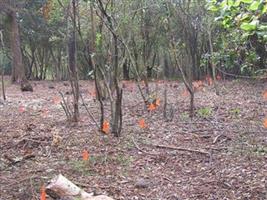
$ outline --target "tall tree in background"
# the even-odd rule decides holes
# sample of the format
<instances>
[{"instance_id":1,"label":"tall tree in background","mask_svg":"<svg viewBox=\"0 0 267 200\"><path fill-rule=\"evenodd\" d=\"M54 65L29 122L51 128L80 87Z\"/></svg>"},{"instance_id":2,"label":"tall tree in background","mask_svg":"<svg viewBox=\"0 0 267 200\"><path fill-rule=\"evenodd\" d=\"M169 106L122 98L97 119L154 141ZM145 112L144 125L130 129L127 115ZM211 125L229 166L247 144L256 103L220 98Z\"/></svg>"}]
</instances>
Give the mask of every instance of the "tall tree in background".
<instances>
[{"instance_id":1,"label":"tall tree in background","mask_svg":"<svg viewBox=\"0 0 267 200\"><path fill-rule=\"evenodd\" d=\"M27 81L25 73L25 67L22 59L21 44L19 30L19 25L17 20L18 14L17 10L18 10L20 6L23 2L12 1L4 0L0 5L1 9L0 11L4 11L8 17L9 19L9 23L11 31L10 38L10 45L12 56L12 70L11 79L12 83L13 83L17 82L21 84L21 87L22 91L32 91L32 87L28 81Z\"/></svg>"}]
</instances>

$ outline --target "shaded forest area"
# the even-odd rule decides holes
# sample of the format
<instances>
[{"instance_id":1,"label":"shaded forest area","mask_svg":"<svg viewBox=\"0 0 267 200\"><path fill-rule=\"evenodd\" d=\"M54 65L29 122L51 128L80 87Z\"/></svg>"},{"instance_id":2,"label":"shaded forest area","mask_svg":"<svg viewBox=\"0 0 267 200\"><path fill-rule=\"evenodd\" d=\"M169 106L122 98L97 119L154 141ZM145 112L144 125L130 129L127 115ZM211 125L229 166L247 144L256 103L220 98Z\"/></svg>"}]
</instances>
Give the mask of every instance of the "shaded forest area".
<instances>
[{"instance_id":1,"label":"shaded forest area","mask_svg":"<svg viewBox=\"0 0 267 200\"><path fill-rule=\"evenodd\" d=\"M129 200L242 199L267 199L267 54L267 1L261 0L119 0L0 0L0 70L1 74L0 117L0 200L29 199L56 200L100 200L125 199Z\"/></svg>"}]
</instances>

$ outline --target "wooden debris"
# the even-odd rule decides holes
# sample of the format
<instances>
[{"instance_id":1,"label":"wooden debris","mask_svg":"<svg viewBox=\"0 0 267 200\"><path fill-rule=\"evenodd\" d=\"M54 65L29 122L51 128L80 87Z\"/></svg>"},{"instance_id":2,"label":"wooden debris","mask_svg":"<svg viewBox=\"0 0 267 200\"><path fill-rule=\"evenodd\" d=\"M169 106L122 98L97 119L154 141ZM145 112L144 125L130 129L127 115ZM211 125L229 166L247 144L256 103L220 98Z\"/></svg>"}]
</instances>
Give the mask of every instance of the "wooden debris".
<instances>
[{"instance_id":1,"label":"wooden debris","mask_svg":"<svg viewBox=\"0 0 267 200\"><path fill-rule=\"evenodd\" d=\"M206 155L210 155L208 154L210 153L203 150L198 150L186 148L172 146L168 146L156 144L157 145L152 145L158 148L171 149L173 150L184 151L192 152Z\"/></svg>"},{"instance_id":2,"label":"wooden debris","mask_svg":"<svg viewBox=\"0 0 267 200\"><path fill-rule=\"evenodd\" d=\"M63 199L76 200L74 199L87 200L115 200L105 195L94 196L93 194L90 194L86 192L73 183L61 174L52 179L50 184L46 187L47 193L48 194L52 197L54 197Z\"/></svg>"}]
</instances>

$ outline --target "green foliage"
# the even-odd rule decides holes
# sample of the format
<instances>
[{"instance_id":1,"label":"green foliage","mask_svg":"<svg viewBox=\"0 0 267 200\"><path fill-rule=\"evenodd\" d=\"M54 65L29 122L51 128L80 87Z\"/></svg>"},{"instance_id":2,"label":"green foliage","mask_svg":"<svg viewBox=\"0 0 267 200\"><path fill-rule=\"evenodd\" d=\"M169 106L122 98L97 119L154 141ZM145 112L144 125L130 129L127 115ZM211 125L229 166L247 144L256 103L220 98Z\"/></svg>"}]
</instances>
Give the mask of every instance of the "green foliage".
<instances>
[{"instance_id":1,"label":"green foliage","mask_svg":"<svg viewBox=\"0 0 267 200\"><path fill-rule=\"evenodd\" d=\"M197 116L201 117L202 118L208 118L212 116L212 108L208 107L203 107L205 108L201 108L197 110Z\"/></svg>"},{"instance_id":2,"label":"green foliage","mask_svg":"<svg viewBox=\"0 0 267 200\"><path fill-rule=\"evenodd\" d=\"M225 0L221 1L213 0L208 0L207 6L208 10L214 12L217 16L216 20L221 22L224 28L229 29L233 29L238 28L243 31L241 33L242 37L246 38L251 35L257 34L260 39L267 41L267 23L263 21L263 17L267 11L267 2L264 0Z\"/></svg>"},{"instance_id":3,"label":"green foliage","mask_svg":"<svg viewBox=\"0 0 267 200\"><path fill-rule=\"evenodd\" d=\"M101 46L102 42L102 37L101 33L97 33L96 35L96 39L95 43L97 48L100 48L102 45Z\"/></svg>"},{"instance_id":4,"label":"green foliage","mask_svg":"<svg viewBox=\"0 0 267 200\"><path fill-rule=\"evenodd\" d=\"M70 160L69 165L72 169L73 170L76 172L80 173L85 176L92 176L93 173L89 166L89 162L81 160L77 160L79 161L71 161Z\"/></svg>"},{"instance_id":5,"label":"green foliage","mask_svg":"<svg viewBox=\"0 0 267 200\"><path fill-rule=\"evenodd\" d=\"M189 114L190 113L184 112L180 114L180 119L183 121L189 120L190 118Z\"/></svg>"},{"instance_id":6,"label":"green foliage","mask_svg":"<svg viewBox=\"0 0 267 200\"><path fill-rule=\"evenodd\" d=\"M267 154L267 148L266 144L264 144L256 138L255 137L254 135L249 135L248 133L244 132L242 133L240 133L240 134L236 141L233 143L231 148L229 149L231 153L237 154L244 155L252 157L265 157Z\"/></svg>"},{"instance_id":7,"label":"green foliage","mask_svg":"<svg viewBox=\"0 0 267 200\"><path fill-rule=\"evenodd\" d=\"M134 160L130 157L126 157L126 156L122 154L118 154L116 158L118 164L125 167L129 166L132 162Z\"/></svg>"},{"instance_id":8,"label":"green foliage","mask_svg":"<svg viewBox=\"0 0 267 200\"><path fill-rule=\"evenodd\" d=\"M267 11L267 2L264 0L224 0L220 1L214 0L207 0L207 8L215 17L215 21L220 25L219 29L221 29L216 42L215 49L216 53L213 55L215 60L220 62L227 69L235 73L240 73L246 75L260 75L260 73L265 73L263 70L266 64L266 47L264 47L267 41L267 23L265 19ZM203 64L206 64L204 58Z\"/></svg>"}]
</instances>

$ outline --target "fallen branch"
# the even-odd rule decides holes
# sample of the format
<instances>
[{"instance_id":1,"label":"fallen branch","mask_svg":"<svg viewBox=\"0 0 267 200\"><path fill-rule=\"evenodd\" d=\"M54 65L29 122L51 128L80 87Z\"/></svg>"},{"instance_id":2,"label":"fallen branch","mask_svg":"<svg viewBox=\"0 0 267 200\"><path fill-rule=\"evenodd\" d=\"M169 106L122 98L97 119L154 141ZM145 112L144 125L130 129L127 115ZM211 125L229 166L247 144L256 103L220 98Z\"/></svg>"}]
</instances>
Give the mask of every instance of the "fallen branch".
<instances>
[{"instance_id":1,"label":"fallen branch","mask_svg":"<svg viewBox=\"0 0 267 200\"><path fill-rule=\"evenodd\" d=\"M202 150L198 150L186 148L172 146L168 146L156 144L151 144L154 146L158 148L172 149L175 150L182 151L186 151L196 153L207 155L210 155L210 153Z\"/></svg>"},{"instance_id":2,"label":"fallen branch","mask_svg":"<svg viewBox=\"0 0 267 200\"><path fill-rule=\"evenodd\" d=\"M16 158L12 158L8 155L6 154L5 153L4 158L10 162L6 168L13 166L17 164L25 161L26 160L34 158L36 156L33 154L29 154L22 157Z\"/></svg>"},{"instance_id":3,"label":"fallen branch","mask_svg":"<svg viewBox=\"0 0 267 200\"><path fill-rule=\"evenodd\" d=\"M140 151L146 154L156 156L154 155L159 155L159 153L153 153L147 152L140 148L136 141L135 142L134 137L132 137L132 140L136 148Z\"/></svg>"},{"instance_id":4,"label":"fallen branch","mask_svg":"<svg viewBox=\"0 0 267 200\"><path fill-rule=\"evenodd\" d=\"M105 195L94 196L92 193L88 193L83 190L69 180L61 174L52 179L50 184L46 187L46 191L51 197L56 198L73 200L77 199L84 200L115 200Z\"/></svg>"}]
</instances>

